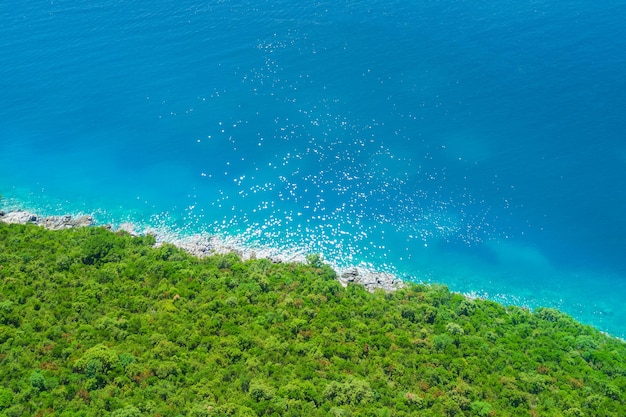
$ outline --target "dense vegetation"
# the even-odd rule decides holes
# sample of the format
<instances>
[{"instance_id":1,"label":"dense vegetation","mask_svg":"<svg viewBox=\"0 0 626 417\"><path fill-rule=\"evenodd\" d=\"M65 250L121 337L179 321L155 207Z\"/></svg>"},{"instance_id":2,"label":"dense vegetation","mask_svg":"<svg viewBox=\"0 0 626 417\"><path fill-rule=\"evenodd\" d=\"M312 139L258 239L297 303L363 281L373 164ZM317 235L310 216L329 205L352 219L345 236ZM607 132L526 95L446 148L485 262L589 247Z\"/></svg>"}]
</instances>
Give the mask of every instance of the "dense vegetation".
<instances>
[{"instance_id":1,"label":"dense vegetation","mask_svg":"<svg viewBox=\"0 0 626 417\"><path fill-rule=\"evenodd\" d=\"M440 286L413 285L394 293L369 293L359 286L342 287L329 267L317 265L273 264L266 260L241 262L235 254L197 259L170 245L153 248L154 237L134 237L94 227L53 232L32 225L0 225L0 416L328 416L626 416L626 345L553 310L543 309L533 312L481 300L471 301Z\"/></svg>"}]
</instances>

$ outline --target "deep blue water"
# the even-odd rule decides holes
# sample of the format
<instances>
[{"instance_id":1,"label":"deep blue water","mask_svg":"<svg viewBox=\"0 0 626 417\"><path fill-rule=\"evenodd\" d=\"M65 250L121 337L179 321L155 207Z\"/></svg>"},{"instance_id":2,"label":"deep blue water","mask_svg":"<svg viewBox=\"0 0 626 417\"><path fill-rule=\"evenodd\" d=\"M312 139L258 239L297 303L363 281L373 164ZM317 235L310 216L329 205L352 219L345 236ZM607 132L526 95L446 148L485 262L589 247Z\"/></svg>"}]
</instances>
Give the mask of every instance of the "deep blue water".
<instances>
[{"instance_id":1,"label":"deep blue water","mask_svg":"<svg viewBox=\"0 0 626 417\"><path fill-rule=\"evenodd\" d=\"M99 222L118 224L127 221L186 234L204 231L241 237L248 244L322 252L327 260L342 265L366 263L376 268L393 270L409 279L447 283L454 291L471 292L507 303L556 307L615 335L626 337L626 34L626 5L623 1L521 2L371 0L356 2L142 0L46 1L0 2L0 184L1 206L30 208L42 213L94 213Z\"/></svg>"}]
</instances>

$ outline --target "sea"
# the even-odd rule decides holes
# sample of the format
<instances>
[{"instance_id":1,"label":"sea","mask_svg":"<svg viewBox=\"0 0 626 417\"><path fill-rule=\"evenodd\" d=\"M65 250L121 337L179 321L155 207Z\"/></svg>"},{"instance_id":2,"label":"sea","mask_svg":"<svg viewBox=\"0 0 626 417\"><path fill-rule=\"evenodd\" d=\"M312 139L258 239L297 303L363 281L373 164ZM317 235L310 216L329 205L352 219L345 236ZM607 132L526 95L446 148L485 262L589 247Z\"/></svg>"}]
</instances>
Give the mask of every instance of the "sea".
<instances>
[{"instance_id":1,"label":"sea","mask_svg":"<svg viewBox=\"0 0 626 417\"><path fill-rule=\"evenodd\" d=\"M626 337L626 26L626 3L622 0L590 1L340 0L246 0L19 0L0 3L0 210L27 209L42 214L91 214L99 224L133 223L138 229L157 230L174 237L214 233L253 248L273 248L296 253L319 253L335 267L361 266L394 273L408 281L446 284L453 291L529 308L553 307L616 337Z\"/></svg>"}]
</instances>

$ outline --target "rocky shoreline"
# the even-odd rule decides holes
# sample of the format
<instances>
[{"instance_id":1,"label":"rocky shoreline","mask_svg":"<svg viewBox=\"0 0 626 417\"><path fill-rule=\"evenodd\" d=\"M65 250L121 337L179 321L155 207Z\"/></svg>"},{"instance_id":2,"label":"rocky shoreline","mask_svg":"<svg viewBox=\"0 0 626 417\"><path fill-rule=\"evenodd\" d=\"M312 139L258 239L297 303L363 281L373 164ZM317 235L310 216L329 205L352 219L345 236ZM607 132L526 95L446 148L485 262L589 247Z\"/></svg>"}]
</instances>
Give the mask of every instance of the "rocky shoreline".
<instances>
[{"instance_id":1,"label":"rocky shoreline","mask_svg":"<svg viewBox=\"0 0 626 417\"><path fill-rule=\"evenodd\" d=\"M136 231L133 224L125 223L115 230L122 230L132 235L153 234L157 240L157 244L171 243L197 257L203 257L217 254L236 253L242 260L257 259L267 259L275 263L291 262L306 263L306 254L299 252L285 252L267 248L257 249L249 248L236 239L224 239L218 236L200 234L185 238L178 238L162 236L155 230ZM90 227L96 225L92 216L42 216L23 210L17 210L8 212L0 211L0 221L6 223L26 224L31 223L52 230L59 230L80 227ZM391 273L377 271L361 267L339 268L333 267L337 274L337 278L344 287L351 283L362 285L370 292L380 288L387 292L397 290L404 285L403 281ZM110 228L110 224L104 226Z\"/></svg>"},{"instance_id":2,"label":"rocky shoreline","mask_svg":"<svg viewBox=\"0 0 626 417\"><path fill-rule=\"evenodd\" d=\"M32 213L20 210L8 212L0 211L0 221L7 223L24 224L31 223L52 230L57 230L80 227L88 227L94 225L93 218L90 216L84 216L74 217L69 215L61 216L51 216L45 217Z\"/></svg>"}]
</instances>

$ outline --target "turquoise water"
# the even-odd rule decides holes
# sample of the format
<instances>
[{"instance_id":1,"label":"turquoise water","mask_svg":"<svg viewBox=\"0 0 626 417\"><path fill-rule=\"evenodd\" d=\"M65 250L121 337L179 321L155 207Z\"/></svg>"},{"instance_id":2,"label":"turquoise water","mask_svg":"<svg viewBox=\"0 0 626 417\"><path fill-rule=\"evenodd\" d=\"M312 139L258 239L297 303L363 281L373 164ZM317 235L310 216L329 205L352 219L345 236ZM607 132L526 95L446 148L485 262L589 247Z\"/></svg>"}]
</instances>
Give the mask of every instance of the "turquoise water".
<instances>
[{"instance_id":1,"label":"turquoise water","mask_svg":"<svg viewBox=\"0 0 626 417\"><path fill-rule=\"evenodd\" d=\"M395 272L408 279L447 283L452 289L520 305L557 307L612 334L626 337L626 237L626 138L626 7L622 2L553 4L542 0L529 3L438 1L293 2L233 1L38 2L26 0L14 4L0 3L0 190L3 208L22 207L45 213L93 213L99 222L118 224L128 221L184 235L207 231L241 238L246 244L322 253L328 261L341 265L363 264Z\"/></svg>"}]
</instances>

